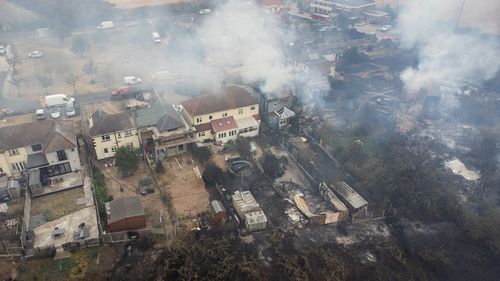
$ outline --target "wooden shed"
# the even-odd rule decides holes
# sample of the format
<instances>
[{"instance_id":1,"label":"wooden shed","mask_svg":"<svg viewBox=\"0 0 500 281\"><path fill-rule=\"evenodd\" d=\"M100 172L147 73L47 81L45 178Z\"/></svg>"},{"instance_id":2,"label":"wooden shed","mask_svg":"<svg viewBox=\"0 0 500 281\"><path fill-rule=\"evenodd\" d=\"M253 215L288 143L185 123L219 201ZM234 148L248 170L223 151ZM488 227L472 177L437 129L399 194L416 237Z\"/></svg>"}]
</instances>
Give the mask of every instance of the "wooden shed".
<instances>
[{"instance_id":1,"label":"wooden shed","mask_svg":"<svg viewBox=\"0 0 500 281\"><path fill-rule=\"evenodd\" d=\"M112 232L132 230L141 229L146 227L145 212L140 201L138 197L125 197L117 199L110 202L106 203L106 209L108 221L108 230Z\"/></svg>"}]
</instances>

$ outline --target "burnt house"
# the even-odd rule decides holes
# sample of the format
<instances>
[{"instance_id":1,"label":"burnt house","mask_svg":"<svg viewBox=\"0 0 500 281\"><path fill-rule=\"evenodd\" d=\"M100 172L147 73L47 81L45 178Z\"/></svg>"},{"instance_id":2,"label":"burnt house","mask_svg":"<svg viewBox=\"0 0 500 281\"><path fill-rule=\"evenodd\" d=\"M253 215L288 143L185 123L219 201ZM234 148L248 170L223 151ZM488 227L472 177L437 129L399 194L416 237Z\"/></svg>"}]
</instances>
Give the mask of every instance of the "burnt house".
<instances>
[{"instance_id":1,"label":"burnt house","mask_svg":"<svg viewBox=\"0 0 500 281\"><path fill-rule=\"evenodd\" d=\"M143 150L154 159L159 160L172 156L181 154L187 151L187 145L195 141L194 135L194 131L182 117L182 113L178 111L171 105L164 105L157 101L149 108L137 110L135 118L139 133L139 137Z\"/></svg>"}]
</instances>

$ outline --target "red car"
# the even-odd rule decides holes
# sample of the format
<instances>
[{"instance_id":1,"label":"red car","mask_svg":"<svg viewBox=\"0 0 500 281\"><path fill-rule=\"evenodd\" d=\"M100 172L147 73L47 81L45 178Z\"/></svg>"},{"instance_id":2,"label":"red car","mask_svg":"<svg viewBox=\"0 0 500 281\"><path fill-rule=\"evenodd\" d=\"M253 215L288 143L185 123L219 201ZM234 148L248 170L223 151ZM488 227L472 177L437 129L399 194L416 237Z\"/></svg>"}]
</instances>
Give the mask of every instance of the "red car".
<instances>
[{"instance_id":1,"label":"red car","mask_svg":"<svg viewBox=\"0 0 500 281\"><path fill-rule=\"evenodd\" d=\"M128 93L129 89L129 87L122 87L124 88L119 88L113 91L112 94L113 97L121 96L122 95Z\"/></svg>"}]
</instances>

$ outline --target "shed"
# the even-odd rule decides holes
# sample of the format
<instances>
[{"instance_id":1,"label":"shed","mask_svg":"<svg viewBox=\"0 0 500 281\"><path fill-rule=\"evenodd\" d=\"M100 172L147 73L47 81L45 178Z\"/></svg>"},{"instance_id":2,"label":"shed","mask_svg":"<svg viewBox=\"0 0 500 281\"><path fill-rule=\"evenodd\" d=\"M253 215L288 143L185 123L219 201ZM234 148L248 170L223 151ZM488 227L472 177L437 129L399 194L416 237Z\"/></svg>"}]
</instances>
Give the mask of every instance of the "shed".
<instances>
[{"instance_id":1,"label":"shed","mask_svg":"<svg viewBox=\"0 0 500 281\"><path fill-rule=\"evenodd\" d=\"M140 201L138 197L122 197L124 198L119 198L107 203L106 204L106 209L108 220L108 228L110 232L131 230L144 228L146 227L145 212Z\"/></svg>"},{"instance_id":2,"label":"shed","mask_svg":"<svg viewBox=\"0 0 500 281\"><path fill-rule=\"evenodd\" d=\"M0 177L0 200L5 201L9 200L10 195L8 191L8 178L4 176L5 177Z\"/></svg>"},{"instance_id":3,"label":"shed","mask_svg":"<svg viewBox=\"0 0 500 281\"><path fill-rule=\"evenodd\" d=\"M21 190L20 186L19 181L14 179L9 179L7 189L11 199L15 199L19 198L21 194Z\"/></svg>"},{"instance_id":4,"label":"shed","mask_svg":"<svg viewBox=\"0 0 500 281\"><path fill-rule=\"evenodd\" d=\"M33 169L29 171L29 175L28 184L29 189L33 195L36 195L42 193L43 190L42 185L40 178L40 170L38 169Z\"/></svg>"},{"instance_id":5,"label":"shed","mask_svg":"<svg viewBox=\"0 0 500 281\"><path fill-rule=\"evenodd\" d=\"M232 197L232 202L235 209L238 215L241 219L245 219L245 214L248 213L261 210L259 203L258 203L250 192L251 191L243 191L241 192L237 191Z\"/></svg>"},{"instance_id":6,"label":"shed","mask_svg":"<svg viewBox=\"0 0 500 281\"><path fill-rule=\"evenodd\" d=\"M250 232L264 230L267 228L267 218L262 210L257 211L248 213L245 214L245 223L247 231Z\"/></svg>"},{"instance_id":7,"label":"shed","mask_svg":"<svg viewBox=\"0 0 500 281\"><path fill-rule=\"evenodd\" d=\"M346 183L342 181L330 186L332 190L348 207L348 208L354 211L358 211L359 209L366 208L368 202L359 194Z\"/></svg>"},{"instance_id":8,"label":"shed","mask_svg":"<svg viewBox=\"0 0 500 281\"><path fill-rule=\"evenodd\" d=\"M226 211L221 201L215 200L214 200L210 203L210 207L213 214L213 223L215 224L219 224L225 219L226 215Z\"/></svg>"},{"instance_id":9,"label":"shed","mask_svg":"<svg viewBox=\"0 0 500 281\"><path fill-rule=\"evenodd\" d=\"M141 194L145 195L149 193L154 193L155 191L155 186L153 180L149 178L146 178L139 181L139 189Z\"/></svg>"}]
</instances>

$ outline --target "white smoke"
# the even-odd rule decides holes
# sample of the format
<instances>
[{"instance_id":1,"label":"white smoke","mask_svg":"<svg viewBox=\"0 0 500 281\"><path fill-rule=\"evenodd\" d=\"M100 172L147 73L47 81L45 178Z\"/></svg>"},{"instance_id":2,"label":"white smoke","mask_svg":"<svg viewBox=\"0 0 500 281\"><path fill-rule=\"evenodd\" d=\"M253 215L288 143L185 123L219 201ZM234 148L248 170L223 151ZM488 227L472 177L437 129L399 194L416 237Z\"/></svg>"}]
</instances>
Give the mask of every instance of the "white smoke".
<instances>
[{"instance_id":1,"label":"white smoke","mask_svg":"<svg viewBox=\"0 0 500 281\"><path fill-rule=\"evenodd\" d=\"M401 42L403 46L409 48L418 47L419 53L419 63L417 69L408 68L402 72L400 76L407 90L413 92L428 86L433 83L458 83L464 80L479 82L493 78L500 68L500 45L497 39L493 39L475 32L457 31L456 26L463 2L463 0L409 0L406 8L399 14L399 26L401 34Z\"/></svg>"}]
</instances>

